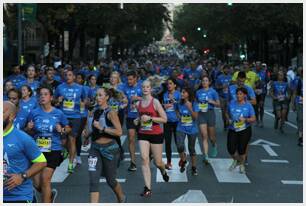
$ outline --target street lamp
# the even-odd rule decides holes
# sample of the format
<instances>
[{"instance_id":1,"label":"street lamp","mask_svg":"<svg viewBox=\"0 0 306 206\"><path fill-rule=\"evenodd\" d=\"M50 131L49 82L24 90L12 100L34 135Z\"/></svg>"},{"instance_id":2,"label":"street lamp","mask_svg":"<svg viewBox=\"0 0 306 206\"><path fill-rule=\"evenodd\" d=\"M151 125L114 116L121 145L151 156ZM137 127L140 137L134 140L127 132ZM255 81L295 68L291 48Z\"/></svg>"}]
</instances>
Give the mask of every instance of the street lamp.
<instances>
[{"instance_id":1,"label":"street lamp","mask_svg":"<svg viewBox=\"0 0 306 206\"><path fill-rule=\"evenodd\" d=\"M197 27L197 31L201 31L201 27Z\"/></svg>"},{"instance_id":2,"label":"street lamp","mask_svg":"<svg viewBox=\"0 0 306 206\"><path fill-rule=\"evenodd\" d=\"M232 6L232 3L227 3L228 6Z\"/></svg>"},{"instance_id":3,"label":"street lamp","mask_svg":"<svg viewBox=\"0 0 306 206\"><path fill-rule=\"evenodd\" d=\"M202 36L205 38L208 36L205 34Z\"/></svg>"}]
</instances>

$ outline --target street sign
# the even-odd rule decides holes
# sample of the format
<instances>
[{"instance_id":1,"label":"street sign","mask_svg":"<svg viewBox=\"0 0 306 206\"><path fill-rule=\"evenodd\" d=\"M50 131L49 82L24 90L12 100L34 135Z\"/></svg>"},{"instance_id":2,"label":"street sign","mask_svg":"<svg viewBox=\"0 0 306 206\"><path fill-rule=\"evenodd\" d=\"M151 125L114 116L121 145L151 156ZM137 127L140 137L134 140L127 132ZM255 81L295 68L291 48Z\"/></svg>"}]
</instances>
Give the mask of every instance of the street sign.
<instances>
[{"instance_id":1,"label":"street sign","mask_svg":"<svg viewBox=\"0 0 306 206\"><path fill-rule=\"evenodd\" d=\"M36 19L37 8L37 4L33 3L23 3L25 4L21 4L22 19L25 21L35 21Z\"/></svg>"}]
</instances>

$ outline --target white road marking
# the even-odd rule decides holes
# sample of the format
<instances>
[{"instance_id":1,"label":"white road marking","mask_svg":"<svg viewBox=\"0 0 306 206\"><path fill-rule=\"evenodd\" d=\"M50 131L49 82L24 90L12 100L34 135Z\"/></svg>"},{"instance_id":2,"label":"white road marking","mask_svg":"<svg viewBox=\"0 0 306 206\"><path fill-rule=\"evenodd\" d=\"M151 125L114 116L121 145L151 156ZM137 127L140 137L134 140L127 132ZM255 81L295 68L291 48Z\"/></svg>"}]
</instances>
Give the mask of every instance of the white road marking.
<instances>
[{"instance_id":1,"label":"white road marking","mask_svg":"<svg viewBox=\"0 0 306 206\"><path fill-rule=\"evenodd\" d=\"M179 170L179 168L178 163L180 159L178 158L172 158L172 170L167 170L167 172L169 176L169 182L188 182L186 171L187 170L187 166L186 164L186 169L182 174ZM161 174L160 175L160 171L157 167L156 171L157 173L156 178L156 182L164 182L164 181ZM163 158L164 163L165 162L167 161L166 158Z\"/></svg>"},{"instance_id":2,"label":"white road marking","mask_svg":"<svg viewBox=\"0 0 306 206\"><path fill-rule=\"evenodd\" d=\"M289 180L282 180L280 181L284 184L299 185L303 185L303 181Z\"/></svg>"},{"instance_id":3,"label":"white road marking","mask_svg":"<svg viewBox=\"0 0 306 206\"><path fill-rule=\"evenodd\" d=\"M208 201L204 193L200 190L188 190L188 192L182 195L173 201L171 202L174 203L208 203Z\"/></svg>"},{"instance_id":4,"label":"white road marking","mask_svg":"<svg viewBox=\"0 0 306 206\"><path fill-rule=\"evenodd\" d=\"M290 122L287 121L284 123L296 129L298 129L298 127ZM269 112L265 111L264 112L264 113L274 118L275 116L275 115Z\"/></svg>"},{"instance_id":5,"label":"white road marking","mask_svg":"<svg viewBox=\"0 0 306 206\"><path fill-rule=\"evenodd\" d=\"M261 159L261 162L268 163L289 163L289 161L285 160L280 160L266 159Z\"/></svg>"},{"instance_id":6,"label":"white road marking","mask_svg":"<svg viewBox=\"0 0 306 206\"><path fill-rule=\"evenodd\" d=\"M280 146L280 145L266 140L260 139L259 139L255 141L250 144L251 145L265 145L276 146Z\"/></svg>"},{"instance_id":7,"label":"white road marking","mask_svg":"<svg viewBox=\"0 0 306 206\"><path fill-rule=\"evenodd\" d=\"M125 183L126 181L126 179L122 179L118 178L119 179L115 179L120 183ZM106 183L106 179L104 178L100 178L99 182L102 183Z\"/></svg>"},{"instance_id":8,"label":"white road marking","mask_svg":"<svg viewBox=\"0 0 306 206\"><path fill-rule=\"evenodd\" d=\"M68 159L69 158L65 159L59 167L57 167L52 177L51 182L61 183L62 182L69 176L69 173L67 172L68 164Z\"/></svg>"},{"instance_id":9,"label":"white road marking","mask_svg":"<svg viewBox=\"0 0 306 206\"><path fill-rule=\"evenodd\" d=\"M276 152L270 147L272 146L266 145L262 145L263 147L270 156L278 156Z\"/></svg>"},{"instance_id":10,"label":"white road marking","mask_svg":"<svg viewBox=\"0 0 306 206\"><path fill-rule=\"evenodd\" d=\"M232 162L232 159L223 159L211 158L210 161L211 161L211 165L217 178L218 182L237 183L251 183L246 174L243 174L239 173L239 167L232 171L229 171L229 168Z\"/></svg>"}]
</instances>

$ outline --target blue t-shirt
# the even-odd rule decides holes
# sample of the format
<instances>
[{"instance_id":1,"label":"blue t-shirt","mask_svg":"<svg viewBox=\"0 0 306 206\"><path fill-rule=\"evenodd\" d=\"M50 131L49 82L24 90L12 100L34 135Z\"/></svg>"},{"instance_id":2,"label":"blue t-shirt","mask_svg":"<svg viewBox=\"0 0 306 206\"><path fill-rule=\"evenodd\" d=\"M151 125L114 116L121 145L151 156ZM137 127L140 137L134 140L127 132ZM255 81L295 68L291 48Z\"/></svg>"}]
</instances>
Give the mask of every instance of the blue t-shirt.
<instances>
[{"instance_id":1,"label":"blue t-shirt","mask_svg":"<svg viewBox=\"0 0 306 206\"><path fill-rule=\"evenodd\" d=\"M178 104L178 110L180 117L177 127L177 131L182 132L188 134L194 134L198 132L198 128L195 120L192 119L191 113L185 105L186 104ZM194 112L199 112L198 106L196 102L194 102L193 101L192 106Z\"/></svg>"},{"instance_id":2,"label":"blue t-shirt","mask_svg":"<svg viewBox=\"0 0 306 206\"><path fill-rule=\"evenodd\" d=\"M33 121L34 123L34 128L35 134L33 138L34 138L36 142L38 147L40 148L41 152L56 151L62 150L61 139L60 135L61 134L56 131L56 125L59 124L63 127L67 126L69 124L67 119L63 112L57 108L53 108L51 112L46 112L40 107L39 107L35 109L29 114L28 121ZM49 142L41 140L42 139L47 139L48 141Z\"/></svg>"},{"instance_id":3,"label":"blue t-shirt","mask_svg":"<svg viewBox=\"0 0 306 206\"><path fill-rule=\"evenodd\" d=\"M41 155L41 153L32 138L24 132L14 128L10 133L3 137L3 175L10 174L20 174L26 172L31 166L31 161L34 160ZM6 187L3 187L3 201L33 201L33 187L32 180L33 179L29 178L20 185L9 191Z\"/></svg>"},{"instance_id":4,"label":"blue t-shirt","mask_svg":"<svg viewBox=\"0 0 306 206\"><path fill-rule=\"evenodd\" d=\"M99 87L97 86L95 87L89 87L88 96L88 98L92 101L94 101L96 96L97 91Z\"/></svg>"},{"instance_id":5,"label":"blue t-shirt","mask_svg":"<svg viewBox=\"0 0 306 206\"><path fill-rule=\"evenodd\" d=\"M26 80L20 83L20 87L17 89L22 89L20 88L24 85L28 85L32 90L33 94L33 96L37 96L37 90L40 86L40 82L35 80L34 81L30 83Z\"/></svg>"},{"instance_id":6,"label":"blue t-shirt","mask_svg":"<svg viewBox=\"0 0 306 206\"><path fill-rule=\"evenodd\" d=\"M232 76L228 74L229 75L222 74L218 76L216 81L216 85L225 86L226 86L226 87L219 90L219 96L225 99L229 98L228 97L228 93L229 87L232 77Z\"/></svg>"},{"instance_id":7,"label":"blue t-shirt","mask_svg":"<svg viewBox=\"0 0 306 206\"><path fill-rule=\"evenodd\" d=\"M88 109L86 105L80 107L80 111L81 117L87 117L88 113ZM85 94L85 98L89 98L90 87L89 89L89 87L85 85L81 85L83 88Z\"/></svg>"},{"instance_id":8,"label":"blue t-shirt","mask_svg":"<svg viewBox=\"0 0 306 206\"><path fill-rule=\"evenodd\" d=\"M229 102L233 100L237 100L236 91L238 87L236 84L234 85L229 86L229 94L228 99L229 97ZM254 90L250 86L246 85L244 85L244 88L246 88L248 93L247 96L246 100L256 99L254 98L256 98Z\"/></svg>"},{"instance_id":9,"label":"blue t-shirt","mask_svg":"<svg viewBox=\"0 0 306 206\"><path fill-rule=\"evenodd\" d=\"M37 99L37 98L32 96L27 102L21 99L19 103L19 110L15 118L14 123L15 127L18 129L23 130L26 125L27 120L28 116L32 110L36 108L38 106Z\"/></svg>"},{"instance_id":10,"label":"blue t-shirt","mask_svg":"<svg viewBox=\"0 0 306 206\"><path fill-rule=\"evenodd\" d=\"M273 91L274 96L277 97L278 101L283 101L287 98L288 94L287 95L288 89L288 84L289 83L285 82L274 81L272 85Z\"/></svg>"},{"instance_id":11,"label":"blue t-shirt","mask_svg":"<svg viewBox=\"0 0 306 206\"><path fill-rule=\"evenodd\" d=\"M86 95L82 86L75 83L71 84L73 85L68 85L67 83L63 83L57 87L55 92L55 96L57 99L60 95L64 97L63 101L60 106L60 109L63 111L67 118L79 118L81 117L80 110L80 103L82 100L83 102L86 97Z\"/></svg>"},{"instance_id":12,"label":"blue t-shirt","mask_svg":"<svg viewBox=\"0 0 306 206\"><path fill-rule=\"evenodd\" d=\"M140 85L138 84L135 86L131 87L127 85L123 91L127 98L128 98L127 115L128 118L137 118L138 114L137 108L132 109L131 106L132 104L136 104L138 102L136 101L132 102L131 97L134 96L138 96L138 97L142 96L142 90Z\"/></svg>"},{"instance_id":13,"label":"blue t-shirt","mask_svg":"<svg viewBox=\"0 0 306 206\"><path fill-rule=\"evenodd\" d=\"M238 119L241 117L246 118L250 118L250 117L255 115L255 112L253 106L248 102L243 103L245 104L240 104L236 101L234 100L230 102L228 106L228 113L233 124L229 125L229 129L234 130L237 132L241 131L245 129L251 125L250 123L244 122L242 122Z\"/></svg>"},{"instance_id":14,"label":"blue t-shirt","mask_svg":"<svg viewBox=\"0 0 306 206\"><path fill-rule=\"evenodd\" d=\"M178 122L179 119L178 118L176 112L177 106L179 103L181 97L180 92L176 90L173 94L173 98L172 101L169 97L169 93L167 90L163 95L163 104L172 104L172 106L166 109L165 107L164 107L167 117L167 121L170 122Z\"/></svg>"},{"instance_id":15,"label":"blue t-shirt","mask_svg":"<svg viewBox=\"0 0 306 206\"><path fill-rule=\"evenodd\" d=\"M9 80L12 81L12 82L14 86L14 87L19 88L21 87L21 82L23 82L27 79L26 78L25 76L21 74L17 75L16 75L13 74L9 76L5 81Z\"/></svg>"},{"instance_id":16,"label":"blue t-shirt","mask_svg":"<svg viewBox=\"0 0 306 206\"><path fill-rule=\"evenodd\" d=\"M209 103L208 104L208 100L218 101L219 99L219 97L217 93L213 88L209 88L206 90L203 88L196 92L196 97L198 105L199 111L202 112L208 112L206 111L214 109L214 105Z\"/></svg>"},{"instance_id":17,"label":"blue t-shirt","mask_svg":"<svg viewBox=\"0 0 306 206\"><path fill-rule=\"evenodd\" d=\"M301 90L296 92L300 92L296 95L294 102L295 100L295 104L303 104L303 83L302 79L299 78L299 80L297 82L296 90ZM300 85L300 89L299 87Z\"/></svg>"}]
</instances>

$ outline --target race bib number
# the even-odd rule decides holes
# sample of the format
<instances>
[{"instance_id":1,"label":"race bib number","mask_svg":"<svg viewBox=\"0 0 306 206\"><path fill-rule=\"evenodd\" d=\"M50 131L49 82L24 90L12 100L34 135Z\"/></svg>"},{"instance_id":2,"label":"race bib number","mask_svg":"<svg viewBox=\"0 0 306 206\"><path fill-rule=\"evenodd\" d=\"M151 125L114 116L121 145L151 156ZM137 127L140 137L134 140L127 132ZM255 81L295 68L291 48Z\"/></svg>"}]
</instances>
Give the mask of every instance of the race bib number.
<instances>
[{"instance_id":1,"label":"race bib number","mask_svg":"<svg viewBox=\"0 0 306 206\"><path fill-rule=\"evenodd\" d=\"M208 110L208 103L199 103L199 108L201 112L207 112Z\"/></svg>"},{"instance_id":2,"label":"race bib number","mask_svg":"<svg viewBox=\"0 0 306 206\"><path fill-rule=\"evenodd\" d=\"M183 126L192 126L192 117L190 116L182 116L181 118L181 122Z\"/></svg>"},{"instance_id":3,"label":"race bib number","mask_svg":"<svg viewBox=\"0 0 306 206\"><path fill-rule=\"evenodd\" d=\"M80 113L84 114L85 112L85 104L80 104Z\"/></svg>"},{"instance_id":4,"label":"race bib number","mask_svg":"<svg viewBox=\"0 0 306 206\"><path fill-rule=\"evenodd\" d=\"M262 94L263 92L263 90L261 89L255 89L255 93L258 95Z\"/></svg>"},{"instance_id":5,"label":"race bib number","mask_svg":"<svg viewBox=\"0 0 306 206\"><path fill-rule=\"evenodd\" d=\"M278 100L280 101L284 101L285 99L285 95L278 95Z\"/></svg>"},{"instance_id":6,"label":"race bib number","mask_svg":"<svg viewBox=\"0 0 306 206\"><path fill-rule=\"evenodd\" d=\"M119 106L117 105L111 105L111 109L114 111L118 112L119 108Z\"/></svg>"},{"instance_id":7,"label":"race bib number","mask_svg":"<svg viewBox=\"0 0 306 206\"><path fill-rule=\"evenodd\" d=\"M298 97L298 102L299 104L303 104L303 97L301 96Z\"/></svg>"},{"instance_id":8,"label":"race bib number","mask_svg":"<svg viewBox=\"0 0 306 206\"><path fill-rule=\"evenodd\" d=\"M96 171L96 167L98 159L97 157L89 156L88 159L88 171Z\"/></svg>"},{"instance_id":9,"label":"race bib number","mask_svg":"<svg viewBox=\"0 0 306 206\"><path fill-rule=\"evenodd\" d=\"M242 131L242 130L246 129L246 126L245 122L241 121L237 121L239 122L234 122L234 128L236 132Z\"/></svg>"},{"instance_id":10,"label":"race bib number","mask_svg":"<svg viewBox=\"0 0 306 206\"><path fill-rule=\"evenodd\" d=\"M152 129L153 121L151 120L146 122L141 122L141 130L144 131L151 131Z\"/></svg>"},{"instance_id":11,"label":"race bib number","mask_svg":"<svg viewBox=\"0 0 306 206\"><path fill-rule=\"evenodd\" d=\"M68 111L74 111L75 103L74 101L70 100L64 100L63 103L63 110Z\"/></svg>"},{"instance_id":12,"label":"race bib number","mask_svg":"<svg viewBox=\"0 0 306 206\"><path fill-rule=\"evenodd\" d=\"M51 146L52 142L51 137L40 137L36 139L36 143L39 148L41 152L51 152Z\"/></svg>"}]
</instances>

